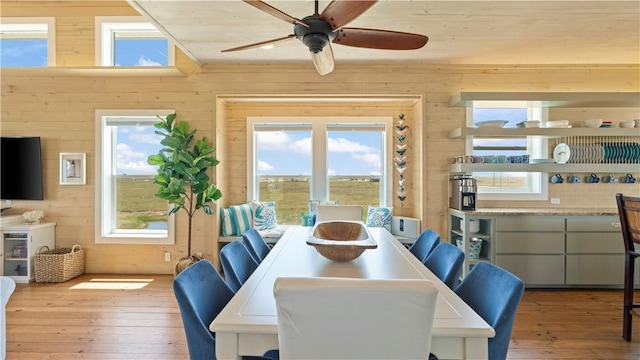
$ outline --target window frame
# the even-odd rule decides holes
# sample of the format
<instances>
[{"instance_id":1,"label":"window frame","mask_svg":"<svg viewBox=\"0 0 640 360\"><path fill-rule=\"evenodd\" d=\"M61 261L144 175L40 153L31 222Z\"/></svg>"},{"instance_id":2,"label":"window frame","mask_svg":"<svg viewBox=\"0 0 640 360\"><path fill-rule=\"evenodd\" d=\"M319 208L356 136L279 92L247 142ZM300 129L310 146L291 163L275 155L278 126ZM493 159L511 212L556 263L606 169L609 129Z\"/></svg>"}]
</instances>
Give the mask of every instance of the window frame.
<instances>
[{"instance_id":1,"label":"window frame","mask_svg":"<svg viewBox=\"0 0 640 360\"><path fill-rule=\"evenodd\" d=\"M163 33L152 23L148 21L142 16L95 16L95 62L96 66L110 66L115 67L114 60L114 40L112 35L114 31L129 32L133 33L137 31L141 31L145 32L152 31L157 31L168 41L167 58L167 66L156 66L162 68L171 67L175 65L175 47L172 39L167 36Z\"/></svg>"},{"instance_id":2,"label":"window frame","mask_svg":"<svg viewBox=\"0 0 640 360\"><path fill-rule=\"evenodd\" d=\"M113 137L104 130L109 118L125 118L129 117L154 118L158 115L163 117L175 112L174 110L161 109L151 110L138 110L124 109L120 110L95 110L96 121L95 150L96 155L95 166L95 244L121 244L138 245L142 244L161 245L175 245L175 214L168 216L167 221L167 230L132 230L128 231L118 230L112 231L114 204L115 197L111 194L115 191L115 182L110 180L117 175L113 175L112 161L116 144L113 141ZM167 203L167 212L172 206ZM143 122L151 124L151 121L143 120Z\"/></svg>"},{"instance_id":3,"label":"window frame","mask_svg":"<svg viewBox=\"0 0 640 360\"><path fill-rule=\"evenodd\" d=\"M312 144L312 151L316 154L324 154L324 156L312 156L312 167L310 195L310 200L328 201L330 177L327 172L327 152L328 132L336 130L337 126L344 127L344 130L348 130L351 123L355 129L363 129L362 124L384 124L384 135L382 153L381 181L380 206L392 206L393 202L392 193L393 180L392 157L390 153L393 148L393 117L373 116L375 117L247 117L247 201L257 200L255 196L258 192L256 187L260 185L255 180L256 169L258 165L256 161L257 155L255 125L267 126L272 125L276 131L277 127L286 130L304 129L302 125L307 125L311 128Z\"/></svg>"},{"instance_id":4,"label":"window frame","mask_svg":"<svg viewBox=\"0 0 640 360\"><path fill-rule=\"evenodd\" d=\"M478 193L481 200L511 201L511 200L524 201L531 201L548 200L548 185L546 172L526 172L527 175L528 191L524 192L516 192L507 190L491 192L479 187ZM475 108L527 108L527 119L534 120L540 120L543 128L548 118L548 108L542 106L542 102L537 101L474 101L471 106L466 108L467 127L474 127L473 113ZM527 136L527 152L530 156L544 158L548 157L548 141L545 137L539 136ZM466 154L472 155L474 150L473 141L473 137L468 137L466 141ZM497 171L493 173L503 173Z\"/></svg>"},{"instance_id":5,"label":"window frame","mask_svg":"<svg viewBox=\"0 0 640 360\"><path fill-rule=\"evenodd\" d=\"M2 30L3 32L1 36L4 39L41 39L46 38L47 42L47 67L52 67L56 65L56 36L55 17L0 17L0 28L4 27L17 28L14 30ZM40 33L35 27L29 27L36 25L46 25L46 36L32 36L33 31ZM19 27L24 27L24 29L20 31Z\"/></svg>"}]
</instances>

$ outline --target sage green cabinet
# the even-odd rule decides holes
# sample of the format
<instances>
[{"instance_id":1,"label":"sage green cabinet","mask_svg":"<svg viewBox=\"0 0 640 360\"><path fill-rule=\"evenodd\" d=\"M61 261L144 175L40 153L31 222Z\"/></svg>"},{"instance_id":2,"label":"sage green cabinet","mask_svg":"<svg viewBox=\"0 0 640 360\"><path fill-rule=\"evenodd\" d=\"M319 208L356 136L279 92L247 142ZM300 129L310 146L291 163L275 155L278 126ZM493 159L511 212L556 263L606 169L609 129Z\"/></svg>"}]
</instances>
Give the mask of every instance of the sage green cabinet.
<instances>
[{"instance_id":1,"label":"sage green cabinet","mask_svg":"<svg viewBox=\"0 0 640 360\"><path fill-rule=\"evenodd\" d=\"M565 218L555 216L527 216L504 216L496 217L495 244L496 253L495 257L497 265L511 272L522 279L529 286L556 286L565 284Z\"/></svg>"},{"instance_id":2,"label":"sage green cabinet","mask_svg":"<svg viewBox=\"0 0 640 360\"><path fill-rule=\"evenodd\" d=\"M450 243L464 251L465 257L461 274L462 279L468 273L473 266L479 262L493 262L493 216L484 216L451 209L449 212L449 239ZM482 245L478 256L476 257L470 246L472 238L478 238L482 239ZM471 225L471 221L477 222L477 228ZM461 242L457 241L460 238Z\"/></svg>"},{"instance_id":3,"label":"sage green cabinet","mask_svg":"<svg viewBox=\"0 0 640 360\"><path fill-rule=\"evenodd\" d=\"M624 247L619 218L616 214L616 216L574 216L566 218L566 285L606 285L618 287L622 287L624 276ZM636 268L636 284L640 283L638 266Z\"/></svg>"},{"instance_id":4,"label":"sage green cabinet","mask_svg":"<svg viewBox=\"0 0 640 360\"><path fill-rule=\"evenodd\" d=\"M475 213L450 210L450 241L455 244L455 238L464 238L464 247L467 254L463 271L463 277L477 261L490 261L520 277L528 287L609 287L622 288L624 273L624 248L618 215L538 215L520 214L508 215L498 214L491 216L486 210ZM483 249L480 259L469 259L468 254L468 242L471 237L480 237L484 239ZM480 220L480 232L471 234L469 230L470 219ZM636 284L640 287L640 266L636 266Z\"/></svg>"},{"instance_id":5,"label":"sage green cabinet","mask_svg":"<svg viewBox=\"0 0 640 360\"><path fill-rule=\"evenodd\" d=\"M565 280L564 277L565 259L564 254L544 254L518 255L514 254L510 255L496 254L495 258L497 265L509 271L524 281L527 286L532 285L564 285Z\"/></svg>"},{"instance_id":6,"label":"sage green cabinet","mask_svg":"<svg viewBox=\"0 0 640 360\"><path fill-rule=\"evenodd\" d=\"M530 287L562 286L567 287L622 287L624 275L624 248L618 215L539 216L535 215L524 215L520 216L496 216L494 243L496 264L519 276Z\"/></svg>"}]
</instances>

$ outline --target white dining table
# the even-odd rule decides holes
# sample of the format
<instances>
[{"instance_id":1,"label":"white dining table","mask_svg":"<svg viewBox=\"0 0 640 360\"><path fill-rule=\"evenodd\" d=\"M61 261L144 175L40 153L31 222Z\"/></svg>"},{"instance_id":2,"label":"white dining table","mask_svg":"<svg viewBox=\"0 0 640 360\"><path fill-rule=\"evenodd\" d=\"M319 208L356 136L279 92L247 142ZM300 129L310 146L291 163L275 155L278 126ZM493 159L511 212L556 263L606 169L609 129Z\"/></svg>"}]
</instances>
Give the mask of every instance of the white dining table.
<instances>
[{"instance_id":1,"label":"white dining table","mask_svg":"<svg viewBox=\"0 0 640 360\"><path fill-rule=\"evenodd\" d=\"M433 281L439 291L433 324L431 352L441 360L452 359L488 359L488 339L495 335L493 328L488 324L430 271L384 228L367 228L379 246L375 249L368 249L357 259L346 262L337 262L324 258L313 247L306 244L312 227L295 226L289 228L255 271L210 325L209 329L216 334L216 356L218 360L237 359L249 355L260 356L269 350L278 348L277 312L273 291L274 280L279 277L336 277L382 279L427 279Z\"/></svg>"}]
</instances>

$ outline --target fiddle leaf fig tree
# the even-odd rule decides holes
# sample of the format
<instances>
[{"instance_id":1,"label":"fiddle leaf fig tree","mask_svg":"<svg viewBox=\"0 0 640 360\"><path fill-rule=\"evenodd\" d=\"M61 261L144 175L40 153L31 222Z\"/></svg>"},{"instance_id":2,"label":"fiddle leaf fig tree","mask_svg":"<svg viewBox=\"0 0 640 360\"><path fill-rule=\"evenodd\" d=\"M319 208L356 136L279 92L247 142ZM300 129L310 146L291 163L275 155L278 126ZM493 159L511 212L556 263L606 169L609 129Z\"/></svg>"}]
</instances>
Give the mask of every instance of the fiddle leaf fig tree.
<instances>
[{"instance_id":1,"label":"fiddle leaf fig tree","mask_svg":"<svg viewBox=\"0 0 640 360\"><path fill-rule=\"evenodd\" d=\"M162 147L158 154L149 156L147 160L148 164L159 167L153 182L159 186L156 195L174 206L169 210L168 215L176 213L182 209L188 215L188 233L187 237L188 245L187 257L179 260L176 266L176 274L194 262L202 259L196 256L191 255L192 221L194 214L200 209L209 216L214 214L213 204L223 196L215 184L211 184L207 171L211 167L218 165L219 161L213 155L215 149L211 147L204 137L198 140L194 138L197 130L190 130L189 122L176 120L176 114L172 113L163 118L159 116L160 121L154 125L156 129L155 133L163 137L161 143ZM189 264L179 265L182 260L186 260Z\"/></svg>"}]
</instances>

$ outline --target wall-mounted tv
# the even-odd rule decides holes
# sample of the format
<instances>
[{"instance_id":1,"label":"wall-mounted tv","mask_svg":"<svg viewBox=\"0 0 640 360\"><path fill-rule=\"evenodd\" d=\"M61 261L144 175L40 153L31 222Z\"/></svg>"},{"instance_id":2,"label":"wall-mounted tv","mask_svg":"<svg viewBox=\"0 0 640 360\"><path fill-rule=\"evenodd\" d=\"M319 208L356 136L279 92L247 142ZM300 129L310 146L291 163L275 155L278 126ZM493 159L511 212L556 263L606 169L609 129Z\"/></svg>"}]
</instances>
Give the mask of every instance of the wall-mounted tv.
<instances>
[{"instance_id":1,"label":"wall-mounted tv","mask_svg":"<svg viewBox=\"0 0 640 360\"><path fill-rule=\"evenodd\" d=\"M7 200L44 200L43 185L41 144L40 137L0 137L0 199Z\"/></svg>"}]
</instances>

